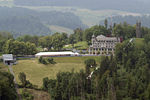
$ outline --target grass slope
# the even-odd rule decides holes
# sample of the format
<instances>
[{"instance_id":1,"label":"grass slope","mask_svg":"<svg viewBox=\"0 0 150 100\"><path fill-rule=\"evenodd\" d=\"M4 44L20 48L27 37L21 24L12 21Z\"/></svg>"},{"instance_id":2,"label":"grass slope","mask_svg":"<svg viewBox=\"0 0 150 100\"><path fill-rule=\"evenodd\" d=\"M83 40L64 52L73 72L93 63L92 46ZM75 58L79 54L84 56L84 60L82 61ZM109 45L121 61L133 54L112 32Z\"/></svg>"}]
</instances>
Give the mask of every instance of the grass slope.
<instances>
[{"instance_id":1,"label":"grass slope","mask_svg":"<svg viewBox=\"0 0 150 100\"><path fill-rule=\"evenodd\" d=\"M142 48L144 44L144 38L135 38L135 42L134 40L135 45L139 48Z\"/></svg>"},{"instance_id":2,"label":"grass slope","mask_svg":"<svg viewBox=\"0 0 150 100\"><path fill-rule=\"evenodd\" d=\"M53 34L54 33L58 32L63 33L72 34L73 32L73 30L68 28L63 27L55 25L50 25L49 27Z\"/></svg>"},{"instance_id":3,"label":"grass slope","mask_svg":"<svg viewBox=\"0 0 150 100\"><path fill-rule=\"evenodd\" d=\"M92 58L96 59L97 63L98 62L100 61L100 57L57 57L53 59L58 63L54 65L46 65L40 64L38 63L38 59L28 60L19 60L17 65L13 66L13 68L15 75L17 79L17 82L19 82L18 78L18 74L21 72L24 72L26 74L27 80L28 80L35 85L38 85L40 87L42 86L42 82L43 78L48 77L51 79L55 79L58 72L67 72L67 71L71 72L73 68L75 72L79 72L82 68L83 70L85 66L84 63L85 59Z\"/></svg>"}]
</instances>

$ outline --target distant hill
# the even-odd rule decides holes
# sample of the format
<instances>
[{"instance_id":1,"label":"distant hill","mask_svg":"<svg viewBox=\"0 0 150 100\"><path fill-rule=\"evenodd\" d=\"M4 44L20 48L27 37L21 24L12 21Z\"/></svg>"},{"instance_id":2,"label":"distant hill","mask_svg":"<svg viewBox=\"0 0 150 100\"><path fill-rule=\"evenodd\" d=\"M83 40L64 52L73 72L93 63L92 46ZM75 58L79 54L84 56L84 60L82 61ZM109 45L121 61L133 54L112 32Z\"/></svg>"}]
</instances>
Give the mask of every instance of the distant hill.
<instances>
[{"instance_id":1,"label":"distant hill","mask_svg":"<svg viewBox=\"0 0 150 100\"><path fill-rule=\"evenodd\" d=\"M18 7L11 7L13 8L5 7L0 7L0 30L3 31L9 31L16 35L17 36L25 34L38 35L46 35L51 33L51 31L49 27L46 26L52 25L56 25L68 28L73 30L73 29L81 27L82 28L86 28L86 27L79 18L72 13L66 12L66 13L54 11L44 12L39 12L32 10L24 8Z\"/></svg>"},{"instance_id":2,"label":"distant hill","mask_svg":"<svg viewBox=\"0 0 150 100\"><path fill-rule=\"evenodd\" d=\"M110 17L106 18L108 21L109 26L111 23L111 22L114 23L119 23L128 22L126 23L133 25L137 23L135 22L139 20L140 22L141 20L142 26L145 26L150 28L150 15L145 15L137 16L133 16L129 15L131 16L115 16L111 18ZM104 20L100 21L100 24L103 25L104 25Z\"/></svg>"},{"instance_id":3,"label":"distant hill","mask_svg":"<svg viewBox=\"0 0 150 100\"><path fill-rule=\"evenodd\" d=\"M149 3L150 5L150 0L113 0L115 1L109 0L14 0L14 2L16 5L31 6L63 6L78 7L91 9L100 10L105 9L109 9L125 11L133 12L146 13L150 13L150 8Z\"/></svg>"},{"instance_id":4,"label":"distant hill","mask_svg":"<svg viewBox=\"0 0 150 100\"><path fill-rule=\"evenodd\" d=\"M12 16L14 17L0 18L0 31L8 31L12 33L13 33L13 34L15 37L26 34L35 35L46 35L51 34L51 33L50 29L44 26L39 20L39 19L36 18L32 16Z\"/></svg>"}]
</instances>

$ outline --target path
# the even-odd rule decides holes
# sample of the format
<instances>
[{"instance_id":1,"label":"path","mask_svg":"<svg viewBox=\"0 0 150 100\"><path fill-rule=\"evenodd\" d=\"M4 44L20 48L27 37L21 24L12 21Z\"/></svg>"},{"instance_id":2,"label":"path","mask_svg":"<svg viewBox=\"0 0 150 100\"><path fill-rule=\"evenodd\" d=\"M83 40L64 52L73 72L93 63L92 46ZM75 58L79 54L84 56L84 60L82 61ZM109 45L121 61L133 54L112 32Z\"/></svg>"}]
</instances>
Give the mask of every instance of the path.
<instances>
[{"instance_id":1,"label":"path","mask_svg":"<svg viewBox=\"0 0 150 100\"><path fill-rule=\"evenodd\" d=\"M22 100L21 97L18 87L15 76L13 70L12 65L7 66L9 67L9 69L10 73L14 76L14 80L15 86L16 91L19 98L19 100Z\"/></svg>"}]
</instances>

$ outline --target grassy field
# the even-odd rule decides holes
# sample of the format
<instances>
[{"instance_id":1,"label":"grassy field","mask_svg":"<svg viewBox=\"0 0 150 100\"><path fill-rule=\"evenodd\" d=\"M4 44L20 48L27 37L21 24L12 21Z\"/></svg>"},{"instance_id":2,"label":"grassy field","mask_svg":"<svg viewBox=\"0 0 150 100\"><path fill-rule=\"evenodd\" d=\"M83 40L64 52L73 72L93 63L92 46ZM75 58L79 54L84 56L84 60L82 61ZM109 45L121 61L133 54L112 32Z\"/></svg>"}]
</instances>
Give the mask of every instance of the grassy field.
<instances>
[{"instance_id":1,"label":"grassy field","mask_svg":"<svg viewBox=\"0 0 150 100\"><path fill-rule=\"evenodd\" d=\"M78 50L85 49L89 48L88 43L85 41L81 41L83 42L79 42L75 44L74 43L74 48ZM66 49L72 49L73 48L71 44L64 47Z\"/></svg>"},{"instance_id":2,"label":"grassy field","mask_svg":"<svg viewBox=\"0 0 150 100\"><path fill-rule=\"evenodd\" d=\"M134 40L135 45L139 48L142 48L144 44L144 38L135 38L135 42Z\"/></svg>"},{"instance_id":3,"label":"grassy field","mask_svg":"<svg viewBox=\"0 0 150 100\"><path fill-rule=\"evenodd\" d=\"M28 80L35 85L38 85L40 88L42 85L42 79L46 77L49 77L51 79L55 79L58 72L65 72L69 71L71 72L73 68L75 72L79 72L82 68L83 70L85 66L84 63L84 61L89 58L94 58L98 62L100 61L100 57L56 57L53 59L57 62L56 63L55 65L47 65L39 64L38 59L26 60L19 60L17 65L14 65L13 68L17 81L18 82L19 82L18 78L18 74L21 72L24 72L26 74L27 80Z\"/></svg>"}]
</instances>

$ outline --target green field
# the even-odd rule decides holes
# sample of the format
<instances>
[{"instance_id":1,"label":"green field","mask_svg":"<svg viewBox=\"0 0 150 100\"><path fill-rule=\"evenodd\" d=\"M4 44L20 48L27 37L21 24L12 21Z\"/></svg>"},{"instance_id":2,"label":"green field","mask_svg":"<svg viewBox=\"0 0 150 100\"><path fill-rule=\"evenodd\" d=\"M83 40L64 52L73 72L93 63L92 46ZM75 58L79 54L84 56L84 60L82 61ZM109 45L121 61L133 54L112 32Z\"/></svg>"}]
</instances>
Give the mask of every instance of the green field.
<instances>
[{"instance_id":1,"label":"green field","mask_svg":"<svg viewBox=\"0 0 150 100\"><path fill-rule=\"evenodd\" d=\"M26 60L19 60L17 65L14 65L13 68L17 81L18 82L19 82L18 78L18 74L21 72L24 72L26 74L27 80L29 80L32 84L37 85L40 87L42 86L42 79L46 77L49 77L51 79L55 79L58 72L65 72L69 71L71 72L73 68L75 72L79 72L80 70L85 68L84 61L89 58L93 58L96 59L97 63L100 61L100 57L56 57L53 59L57 62L56 63L55 65L46 65L40 64L38 63L38 59Z\"/></svg>"},{"instance_id":2,"label":"green field","mask_svg":"<svg viewBox=\"0 0 150 100\"><path fill-rule=\"evenodd\" d=\"M135 45L139 48L142 48L144 44L144 38L135 38L135 42L134 40Z\"/></svg>"},{"instance_id":3,"label":"green field","mask_svg":"<svg viewBox=\"0 0 150 100\"><path fill-rule=\"evenodd\" d=\"M66 46L64 46L64 49L70 49L74 48L78 50L80 50L89 48L88 43L85 41L81 41L83 42L79 42L75 44L74 43L74 47L72 47L72 44L70 44Z\"/></svg>"}]
</instances>

